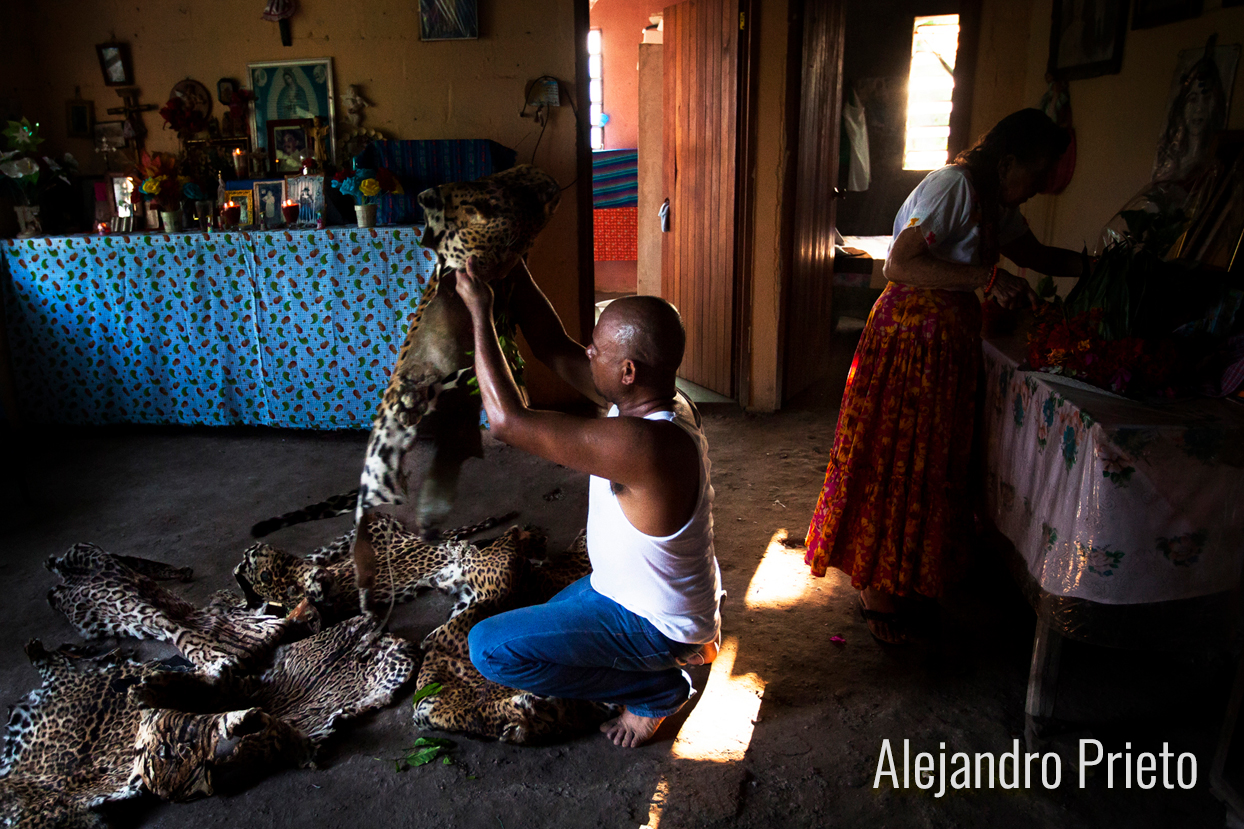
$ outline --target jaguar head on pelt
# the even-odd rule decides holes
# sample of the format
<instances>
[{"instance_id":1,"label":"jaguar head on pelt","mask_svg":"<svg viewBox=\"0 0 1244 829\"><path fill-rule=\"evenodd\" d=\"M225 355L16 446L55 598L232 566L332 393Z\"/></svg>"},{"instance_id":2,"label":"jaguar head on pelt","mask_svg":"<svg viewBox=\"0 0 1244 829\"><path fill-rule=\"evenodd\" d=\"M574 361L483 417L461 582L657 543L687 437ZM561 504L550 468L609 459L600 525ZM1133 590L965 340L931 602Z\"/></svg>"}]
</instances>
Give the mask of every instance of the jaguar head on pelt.
<instances>
[{"instance_id":1,"label":"jaguar head on pelt","mask_svg":"<svg viewBox=\"0 0 1244 829\"><path fill-rule=\"evenodd\" d=\"M473 256L479 273L489 280L504 276L521 255L525 254L557 208L560 200L560 189L555 179L533 165L520 165L472 182L459 182L435 186L420 193L417 199L424 212L426 229L421 242L422 246L437 251L439 273L464 268L468 258Z\"/></svg>"}]
</instances>

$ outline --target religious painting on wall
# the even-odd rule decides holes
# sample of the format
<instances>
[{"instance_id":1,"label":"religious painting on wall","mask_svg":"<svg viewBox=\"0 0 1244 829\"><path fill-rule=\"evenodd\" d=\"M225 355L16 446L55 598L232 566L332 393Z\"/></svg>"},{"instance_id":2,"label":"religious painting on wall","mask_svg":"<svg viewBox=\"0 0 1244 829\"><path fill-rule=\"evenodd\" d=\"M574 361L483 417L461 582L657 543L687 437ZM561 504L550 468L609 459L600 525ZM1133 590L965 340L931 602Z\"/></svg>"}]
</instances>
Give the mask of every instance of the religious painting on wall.
<instances>
[{"instance_id":1,"label":"religious painting on wall","mask_svg":"<svg viewBox=\"0 0 1244 829\"><path fill-rule=\"evenodd\" d=\"M1214 135L1226 126L1233 85L1241 51L1241 45L1216 46L1216 37L1211 37L1204 47L1182 50L1178 56L1168 98L1167 115L1159 141L1152 177L1152 181L1186 181L1193 177L1209 158Z\"/></svg>"},{"instance_id":2,"label":"religious painting on wall","mask_svg":"<svg viewBox=\"0 0 1244 829\"><path fill-rule=\"evenodd\" d=\"M420 0L420 14L421 40L426 41L439 40L478 39L478 19L477 0Z\"/></svg>"},{"instance_id":3,"label":"religious painting on wall","mask_svg":"<svg viewBox=\"0 0 1244 829\"><path fill-rule=\"evenodd\" d=\"M268 122L313 119L317 116L324 117L329 127L332 140L329 144L329 153L335 142L335 113L332 58L264 62L248 64L248 75L255 98L252 113L252 134L256 147L266 147L271 157L275 149L268 146L269 135Z\"/></svg>"},{"instance_id":4,"label":"religious painting on wall","mask_svg":"<svg viewBox=\"0 0 1244 829\"><path fill-rule=\"evenodd\" d=\"M1083 79L1108 74L1117 74L1121 68L1129 5L1128 0L1101 0L1095 3L1085 3L1078 0L1054 0L1052 11L1048 72L1055 77L1064 80Z\"/></svg>"}]
</instances>

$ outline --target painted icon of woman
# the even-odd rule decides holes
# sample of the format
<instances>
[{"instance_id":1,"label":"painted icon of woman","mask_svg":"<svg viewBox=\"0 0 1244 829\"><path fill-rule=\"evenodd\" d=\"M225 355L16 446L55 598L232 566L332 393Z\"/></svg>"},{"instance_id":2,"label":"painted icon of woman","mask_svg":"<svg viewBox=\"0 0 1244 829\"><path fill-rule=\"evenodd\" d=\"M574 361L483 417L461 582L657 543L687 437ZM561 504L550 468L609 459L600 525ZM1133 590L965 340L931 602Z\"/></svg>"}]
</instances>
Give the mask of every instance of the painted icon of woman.
<instances>
[{"instance_id":1,"label":"painted icon of woman","mask_svg":"<svg viewBox=\"0 0 1244 829\"><path fill-rule=\"evenodd\" d=\"M1153 174L1153 182L1184 181L1193 178L1208 159L1211 140L1216 132L1225 126L1227 103L1219 68L1214 59L1215 36L1211 36L1206 45L1205 53L1180 79L1177 92L1172 101L1165 128L1160 139Z\"/></svg>"}]
</instances>

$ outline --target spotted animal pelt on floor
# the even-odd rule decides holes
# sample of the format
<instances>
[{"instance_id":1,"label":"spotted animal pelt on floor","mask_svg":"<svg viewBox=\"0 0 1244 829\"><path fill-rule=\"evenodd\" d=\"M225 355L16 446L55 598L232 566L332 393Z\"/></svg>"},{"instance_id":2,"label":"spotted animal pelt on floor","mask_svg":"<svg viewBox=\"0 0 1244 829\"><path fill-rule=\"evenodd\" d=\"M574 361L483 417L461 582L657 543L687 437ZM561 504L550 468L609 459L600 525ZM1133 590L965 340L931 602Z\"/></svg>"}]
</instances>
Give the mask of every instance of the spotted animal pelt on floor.
<instances>
[{"instance_id":1,"label":"spotted animal pelt on floor","mask_svg":"<svg viewBox=\"0 0 1244 829\"><path fill-rule=\"evenodd\" d=\"M87 639L122 636L169 641L191 664L211 677L233 669L247 669L266 657L297 620L270 616L248 609L243 598L224 592L216 594L206 608L198 609L160 586L147 573L182 572L156 562L110 555L93 544L76 544L63 556L49 558L45 565L65 581L49 591L48 600Z\"/></svg>"},{"instance_id":2,"label":"spotted animal pelt on floor","mask_svg":"<svg viewBox=\"0 0 1244 829\"><path fill-rule=\"evenodd\" d=\"M374 595L377 607L413 599L420 590L433 589L452 595L455 603L450 619L427 636L421 645L425 650L435 646L452 653L464 653L467 633L475 621L504 608L514 594L517 581L532 559L543 556L545 537L538 531L513 527L493 541L478 545L463 541L429 543L391 517L379 514L372 516L368 529L379 565ZM353 539L353 531L305 558L299 557L262 543L248 547L234 573L252 608L266 603L287 609L305 598L315 603L326 623L357 614L355 572L348 555Z\"/></svg>"},{"instance_id":3,"label":"spotted animal pelt on floor","mask_svg":"<svg viewBox=\"0 0 1244 829\"><path fill-rule=\"evenodd\" d=\"M582 532L564 555L540 559L524 558L508 594L481 605L466 624L444 635L425 639L425 654L416 683L418 689L439 689L414 703L415 727L426 730L460 731L517 744L546 742L588 730L614 714L614 707L585 701L552 698L504 686L484 678L470 660L467 638L471 624L501 610L545 602L566 586L592 572Z\"/></svg>"},{"instance_id":4,"label":"spotted animal pelt on floor","mask_svg":"<svg viewBox=\"0 0 1244 829\"><path fill-rule=\"evenodd\" d=\"M11 708L0 759L0 825L27 827L96 827L104 824L90 809L103 803L135 797L141 790L141 779L134 767L134 741L142 714L128 698L127 689L159 670L155 665L137 663L116 652L98 659L79 658L67 650L48 652L37 639L26 645L26 652L44 683Z\"/></svg>"}]
</instances>

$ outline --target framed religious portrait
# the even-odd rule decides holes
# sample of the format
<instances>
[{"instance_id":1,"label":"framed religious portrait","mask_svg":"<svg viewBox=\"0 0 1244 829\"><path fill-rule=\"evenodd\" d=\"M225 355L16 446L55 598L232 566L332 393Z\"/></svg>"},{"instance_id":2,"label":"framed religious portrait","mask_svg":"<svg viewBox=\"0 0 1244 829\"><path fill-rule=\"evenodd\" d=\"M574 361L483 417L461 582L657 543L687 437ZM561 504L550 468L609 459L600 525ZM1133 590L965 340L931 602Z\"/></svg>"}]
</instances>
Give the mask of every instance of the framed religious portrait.
<instances>
[{"instance_id":1,"label":"framed religious portrait","mask_svg":"<svg viewBox=\"0 0 1244 829\"><path fill-rule=\"evenodd\" d=\"M127 86L133 84L133 77L128 44L120 43L106 43L95 46L106 86Z\"/></svg>"},{"instance_id":2,"label":"framed religious portrait","mask_svg":"<svg viewBox=\"0 0 1244 829\"><path fill-rule=\"evenodd\" d=\"M248 78L255 97L252 113L252 134L256 147L267 147L270 159L276 150L268 144L270 133L268 127L270 121L288 122L306 120L309 124L317 116L323 117L330 130L327 152L332 156L336 142L335 129L335 109L332 58L302 59L248 63ZM320 161L335 161L334 157Z\"/></svg>"},{"instance_id":3,"label":"framed religious portrait","mask_svg":"<svg viewBox=\"0 0 1244 829\"><path fill-rule=\"evenodd\" d=\"M1153 27L1196 17L1202 13L1204 0L1135 0L1135 7L1131 26L1133 30Z\"/></svg>"},{"instance_id":4,"label":"framed religious portrait","mask_svg":"<svg viewBox=\"0 0 1244 829\"><path fill-rule=\"evenodd\" d=\"M282 206L287 197L285 179L280 180L256 181L253 186L254 205L257 221L261 218L267 227L275 227L284 223L282 211Z\"/></svg>"},{"instance_id":5,"label":"framed religious portrait","mask_svg":"<svg viewBox=\"0 0 1244 829\"><path fill-rule=\"evenodd\" d=\"M1121 70L1124 42L1128 18L1129 0L1101 0L1093 5L1076 0L1054 0L1052 10L1048 71L1054 77L1065 80L1083 79L1109 74L1116 74Z\"/></svg>"},{"instance_id":6,"label":"framed religious portrait","mask_svg":"<svg viewBox=\"0 0 1244 829\"><path fill-rule=\"evenodd\" d=\"M478 17L477 0L419 0L421 41L443 40L478 39Z\"/></svg>"},{"instance_id":7,"label":"framed religious portrait","mask_svg":"<svg viewBox=\"0 0 1244 829\"><path fill-rule=\"evenodd\" d=\"M255 217L253 195L253 190L226 190L226 198L241 207L238 227L249 227L255 225Z\"/></svg>"},{"instance_id":8,"label":"framed religious portrait","mask_svg":"<svg viewBox=\"0 0 1244 829\"><path fill-rule=\"evenodd\" d=\"M134 215L134 207L131 199L134 185L134 179L130 174L122 173L106 173L107 190L111 200L109 216L129 217Z\"/></svg>"},{"instance_id":9,"label":"framed religious portrait","mask_svg":"<svg viewBox=\"0 0 1244 829\"><path fill-rule=\"evenodd\" d=\"M315 222L318 214L324 209L324 186L325 179L323 175L294 176L286 179L287 199L299 205L299 222L308 223Z\"/></svg>"},{"instance_id":10,"label":"framed religious portrait","mask_svg":"<svg viewBox=\"0 0 1244 829\"><path fill-rule=\"evenodd\" d=\"M266 124L267 135L266 142L268 161L272 172L281 173L300 172L302 165L302 159L313 155L313 141L310 130L313 126L312 119L289 119L269 120Z\"/></svg>"},{"instance_id":11,"label":"framed religious portrait","mask_svg":"<svg viewBox=\"0 0 1244 829\"><path fill-rule=\"evenodd\" d=\"M93 101L82 99L73 99L66 101L67 137L76 138L93 138L94 116Z\"/></svg>"}]
</instances>

